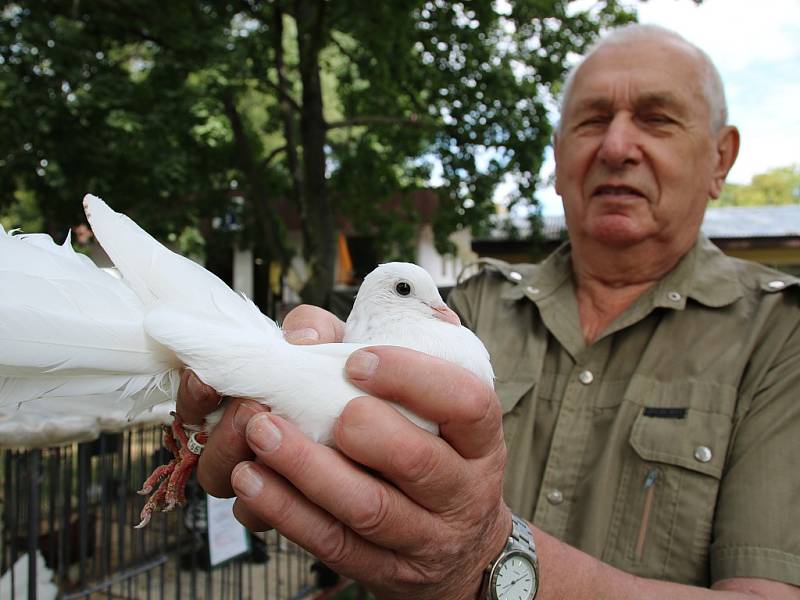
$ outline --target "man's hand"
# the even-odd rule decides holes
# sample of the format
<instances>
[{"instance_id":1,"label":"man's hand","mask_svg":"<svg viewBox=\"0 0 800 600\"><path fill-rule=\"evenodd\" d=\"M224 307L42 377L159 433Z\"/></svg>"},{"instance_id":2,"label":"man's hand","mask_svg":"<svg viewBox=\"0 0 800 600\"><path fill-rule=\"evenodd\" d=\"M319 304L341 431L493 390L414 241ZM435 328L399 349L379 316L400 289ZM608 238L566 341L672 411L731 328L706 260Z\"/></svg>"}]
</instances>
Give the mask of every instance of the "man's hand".
<instances>
[{"instance_id":1,"label":"man's hand","mask_svg":"<svg viewBox=\"0 0 800 600\"><path fill-rule=\"evenodd\" d=\"M346 369L354 383L372 395L353 399L342 414L333 434L340 452L312 442L290 424L251 400L229 399L225 415L209 439L199 465L199 483L215 496L239 495L234 508L237 518L252 530L275 528L319 557L337 571L367 584L382 598L475 598L484 566L501 550L510 532L510 514L501 497L505 449L502 437L500 409L494 393L471 373L449 363L407 349L380 347L353 354ZM287 339L295 343L341 342L344 324L324 310L304 305L288 314L283 326ZM421 416L440 423L442 438L427 434L379 398L399 402ZM179 406L203 413L187 382L182 386ZM205 399L205 407L216 406L212 399Z\"/></svg>"},{"instance_id":2,"label":"man's hand","mask_svg":"<svg viewBox=\"0 0 800 600\"><path fill-rule=\"evenodd\" d=\"M377 347L352 354L346 369L352 381L371 395L352 399L340 417L333 435L340 452L310 441L290 423L272 414L257 414L246 426L246 438L257 460L237 465L231 478L238 498L233 511L248 528L261 529L267 523L314 554L337 572L358 579L384 598L476 598L483 569L504 545L511 528L510 512L501 499L505 448L502 436L500 407L493 392L474 375L450 363L403 348ZM421 416L440 424L442 438L427 434L378 397L400 403Z\"/></svg>"}]
</instances>

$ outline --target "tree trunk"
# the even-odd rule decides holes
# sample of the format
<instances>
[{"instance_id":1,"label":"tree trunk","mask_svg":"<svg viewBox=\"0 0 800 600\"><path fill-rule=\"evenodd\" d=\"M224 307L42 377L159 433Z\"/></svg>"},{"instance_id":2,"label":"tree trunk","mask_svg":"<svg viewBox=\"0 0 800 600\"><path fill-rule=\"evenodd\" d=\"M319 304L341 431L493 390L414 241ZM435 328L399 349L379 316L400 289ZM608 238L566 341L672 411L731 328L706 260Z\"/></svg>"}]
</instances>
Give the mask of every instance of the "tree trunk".
<instances>
[{"instance_id":1,"label":"tree trunk","mask_svg":"<svg viewBox=\"0 0 800 600\"><path fill-rule=\"evenodd\" d=\"M302 111L300 121L300 132L302 149L303 175L301 199L301 216L303 224L304 254L309 267L310 277L301 294L304 301L325 307L334 282L336 253L335 226L332 207L327 194L325 147L327 130L323 112L323 102L320 75L319 54L327 38L325 27L325 0L294 0L294 15L298 30L298 49L302 88Z\"/></svg>"},{"instance_id":2,"label":"tree trunk","mask_svg":"<svg viewBox=\"0 0 800 600\"><path fill-rule=\"evenodd\" d=\"M282 227L277 218L277 213L263 182L263 174L258 167L254 153L247 139L245 128L238 110L233 93L230 89L226 88L222 93L222 99L226 115L230 123L234 138L235 160L247 178L246 185L244 189L246 200L252 208L256 223L257 230L261 235L261 241L260 245L269 255L266 259L279 261L283 266L288 260L287 253L284 245Z\"/></svg>"}]
</instances>

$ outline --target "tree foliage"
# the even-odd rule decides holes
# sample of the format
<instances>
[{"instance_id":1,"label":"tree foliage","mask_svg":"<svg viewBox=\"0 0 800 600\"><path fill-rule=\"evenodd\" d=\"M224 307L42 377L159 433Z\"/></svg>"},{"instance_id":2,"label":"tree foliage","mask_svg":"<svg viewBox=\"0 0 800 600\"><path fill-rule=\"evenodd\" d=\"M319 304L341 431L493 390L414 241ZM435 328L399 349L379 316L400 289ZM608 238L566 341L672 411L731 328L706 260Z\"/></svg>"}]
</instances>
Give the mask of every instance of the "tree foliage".
<instances>
[{"instance_id":1,"label":"tree foliage","mask_svg":"<svg viewBox=\"0 0 800 600\"><path fill-rule=\"evenodd\" d=\"M795 204L800 202L800 164L771 169L753 177L750 184L726 184L720 197L715 203L719 206L749 206Z\"/></svg>"},{"instance_id":2,"label":"tree foliage","mask_svg":"<svg viewBox=\"0 0 800 600\"><path fill-rule=\"evenodd\" d=\"M384 254L401 253L411 240L416 212L409 202L389 201L403 191L433 186L440 201L433 226L443 247L448 233L465 226L480 228L492 212L494 187L509 176L518 184L515 201L532 202L543 153L552 132L546 115L571 55L582 53L600 29L632 19L618 0L599 1L588 10L572 10L565 0L519 0L503 2L424 0L378 2L309 0L164 2L152 0L51 0L3 3L0 21L0 190L0 208L35 203L45 228L54 233L80 221L79 200L87 190L104 196L158 235L175 235L191 224L209 236L213 224L235 222L239 244L253 246L260 257L286 265L290 255L285 222L296 213L303 232L303 251L311 273L304 299L323 304L333 281L336 231L342 224L385 241Z\"/></svg>"}]
</instances>

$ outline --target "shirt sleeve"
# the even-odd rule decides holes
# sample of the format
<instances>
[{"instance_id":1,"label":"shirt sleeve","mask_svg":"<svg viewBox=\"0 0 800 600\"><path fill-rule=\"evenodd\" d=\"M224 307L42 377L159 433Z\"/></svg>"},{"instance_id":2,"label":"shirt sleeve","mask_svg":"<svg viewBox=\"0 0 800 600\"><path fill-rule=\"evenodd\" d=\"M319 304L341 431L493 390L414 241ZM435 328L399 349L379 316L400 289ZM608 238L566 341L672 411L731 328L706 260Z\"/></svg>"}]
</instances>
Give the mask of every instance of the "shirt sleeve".
<instances>
[{"instance_id":1,"label":"shirt sleeve","mask_svg":"<svg viewBox=\"0 0 800 600\"><path fill-rule=\"evenodd\" d=\"M454 287L448 296L447 303L458 315L463 325L468 328L474 330L475 324L475 299L480 281L483 275L480 273L460 283Z\"/></svg>"},{"instance_id":2,"label":"shirt sleeve","mask_svg":"<svg viewBox=\"0 0 800 600\"><path fill-rule=\"evenodd\" d=\"M747 407L737 413L727 461L718 499L710 557L711 582L734 577L757 577L800 585L800 326L798 322L798 309L795 303L790 312L785 312L767 329L749 364L744 383L752 387Z\"/></svg>"}]
</instances>

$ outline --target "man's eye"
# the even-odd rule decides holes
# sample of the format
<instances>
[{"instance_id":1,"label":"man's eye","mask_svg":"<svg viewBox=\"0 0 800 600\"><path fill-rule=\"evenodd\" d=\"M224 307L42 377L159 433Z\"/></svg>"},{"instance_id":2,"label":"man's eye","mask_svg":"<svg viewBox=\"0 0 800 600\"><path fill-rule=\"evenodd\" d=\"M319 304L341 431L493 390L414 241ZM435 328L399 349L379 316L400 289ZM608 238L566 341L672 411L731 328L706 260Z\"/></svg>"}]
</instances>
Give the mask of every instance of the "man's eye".
<instances>
[{"instance_id":1,"label":"man's eye","mask_svg":"<svg viewBox=\"0 0 800 600\"><path fill-rule=\"evenodd\" d=\"M408 296L411 292L411 287L409 283L404 281L400 281L395 285L395 290L399 295L404 296Z\"/></svg>"},{"instance_id":2,"label":"man's eye","mask_svg":"<svg viewBox=\"0 0 800 600\"><path fill-rule=\"evenodd\" d=\"M600 115L596 115L594 116L588 117L582 120L580 124L583 126L590 126L607 124L611 120L608 117Z\"/></svg>"},{"instance_id":3,"label":"man's eye","mask_svg":"<svg viewBox=\"0 0 800 600\"><path fill-rule=\"evenodd\" d=\"M644 119L647 122L656 125L664 125L674 123L674 120L670 117L664 114L651 114L645 116Z\"/></svg>"}]
</instances>

